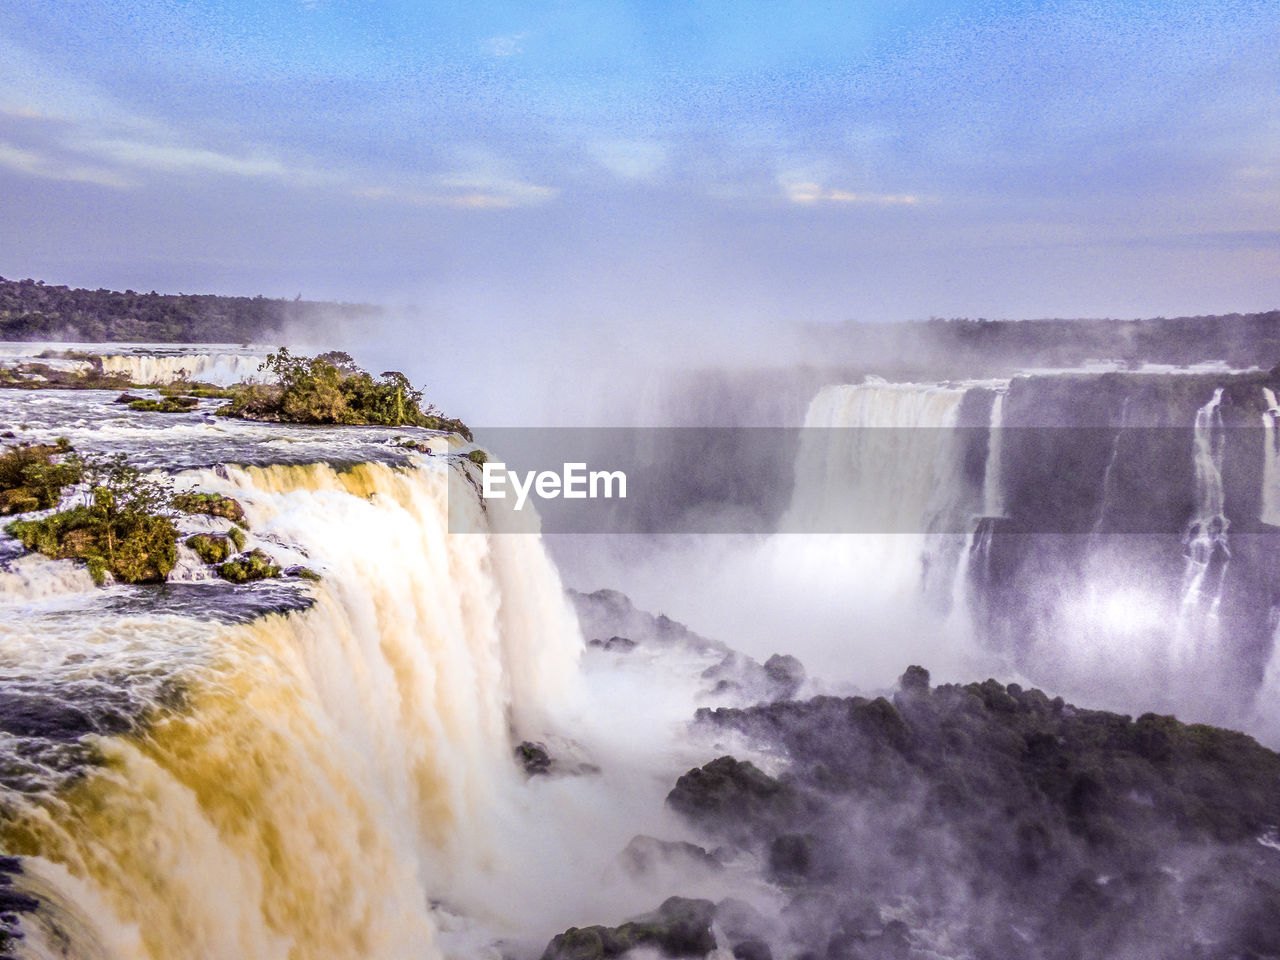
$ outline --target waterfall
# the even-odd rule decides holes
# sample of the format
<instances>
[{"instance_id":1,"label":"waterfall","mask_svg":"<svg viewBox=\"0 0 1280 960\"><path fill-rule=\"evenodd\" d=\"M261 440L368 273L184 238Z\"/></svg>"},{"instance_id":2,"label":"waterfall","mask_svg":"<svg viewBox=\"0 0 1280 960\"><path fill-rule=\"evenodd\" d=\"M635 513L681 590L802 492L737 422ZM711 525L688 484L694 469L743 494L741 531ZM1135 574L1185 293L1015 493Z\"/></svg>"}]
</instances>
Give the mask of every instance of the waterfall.
<instances>
[{"instance_id":1,"label":"waterfall","mask_svg":"<svg viewBox=\"0 0 1280 960\"><path fill-rule=\"evenodd\" d=\"M1264 468L1263 472L1261 522L1280 527L1280 445L1280 437L1276 430L1276 420L1280 415L1280 406L1274 391L1264 387L1262 392L1268 407L1261 416L1264 433Z\"/></svg>"},{"instance_id":2,"label":"waterfall","mask_svg":"<svg viewBox=\"0 0 1280 960\"><path fill-rule=\"evenodd\" d=\"M860 385L825 386L814 398L807 412L797 460L794 493L784 529L822 531L848 529L848 521L868 529L908 533L924 533L956 506L960 463L956 453L954 429L965 388L930 384L889 383L875 377Z\"/></svg>"},{"instance_id":3,"label":"waterfall","mask_svg":"<svg viewBox=\"0 0 1280 960\"><path fill-rule=\"evenodd\" d=\"M259 377L259 367L263 358L258 355L218 353L179 355L148 354L103 355L99 357L104 372L108 374L125 374L131 383L142 384L167 383L182 379L196 380L225 386L245 380Z\"/></svg>"},{"instance_id":4,"label":"waterfall","mask_svg":"<svg viewBox=\"0 0 1280 960\"><path fill-rule=\"evenodd\" d=\"M982 516L987 517L998 517L1004 514L1004 506L1001 479L1003 439L1003 416L1005 393L997 392L993 398L988 435L987 457L984 468Z\"/></svg>"},{"instance_id":5,"label":"waterfall","mask_svg":"<svg viewBox=\"0 0 1280 960\"><path fill-rule=\"evenodd\" d=\"M357 957L406 960L444 956L436 919L442 902L502 927L501 905L484 902L518 867L512 834L537 828L520 819L511 738L542 734L574 697L580 637L556 575L536 535L449 534L446 467L430 462L405 470L371 463L340 471L323 465L209 470L178 478L240 499L257 538L296 546L323 575L310 609L224 626L177 618L97 617L87 640L81 624L59 648L53 636L31 649L28 624L0 621L0 649L50 658L41 676L76 670L97 682L114 674L103 658L130 655L129 678L166 674L147 703L140 733L95 739L96 760L44 791L0 789L0 841L7 852L25 857L21 888L35 892L48 908L23 921L25 956L234 960L336 960ZM486 529L476 502L472 529Z\"/></svg>"},{"instance_id":6,"label":"waterfall","mask_svg":"<svg viewBox=\"0 0 1280 960\"><path fill-rule=\"evenodd\" d=\"M1195 483L1195 512L1184 533L1185 562L1182 595L1176 637L1175 653L1184 658L1195 653L1202 640L1209 638L1216 628L1222 589L1230 556L1222 474L1225 433L1220 408L1223 390L1217 387L1212 398L1197 411L1194 421L1193 444Z\"/></svg>"}]
</instances>

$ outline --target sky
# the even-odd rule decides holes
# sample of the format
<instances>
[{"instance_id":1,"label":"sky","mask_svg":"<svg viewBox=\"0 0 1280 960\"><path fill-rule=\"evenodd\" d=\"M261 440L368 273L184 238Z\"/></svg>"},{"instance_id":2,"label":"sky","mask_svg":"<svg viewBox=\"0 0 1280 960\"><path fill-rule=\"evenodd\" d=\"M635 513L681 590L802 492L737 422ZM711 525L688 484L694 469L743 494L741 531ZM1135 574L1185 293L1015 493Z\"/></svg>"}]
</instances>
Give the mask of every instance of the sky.
<instances>
[{"instance_id":1,"label":"sky","mask_svg":"<svg viewBox=\"0 0 1280 960\"><path fill-rule=\"evenodd\" d=\"M888 321L927 317L1156 316L1280 308L1280 2L1008 2L1001 0L823 2L540 0L520 4L394 0L65 0L0 4L0 274L95 288L258 294L413 304L442 327L525 344L540 331L663 339L694 328L717 340L790 322Z\"/></svg>"}]
</instances>

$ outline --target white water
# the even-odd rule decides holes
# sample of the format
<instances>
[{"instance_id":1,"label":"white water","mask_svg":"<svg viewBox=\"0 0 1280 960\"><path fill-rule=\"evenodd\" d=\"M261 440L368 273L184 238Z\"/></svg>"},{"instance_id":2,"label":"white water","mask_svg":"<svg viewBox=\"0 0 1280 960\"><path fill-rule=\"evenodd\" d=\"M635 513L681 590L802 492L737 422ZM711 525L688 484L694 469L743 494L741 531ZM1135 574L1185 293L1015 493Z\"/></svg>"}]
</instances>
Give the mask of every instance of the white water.
<instances>
[{"instance_id":1,"label":"white water","mask_svg":"<svg viewBox=\"0 0 1280 960\"><path fill-rule=\"evenodd\" d=\"M966 388L927 384L891 383L871 377L865 384L826 386L815 397L807 412L797 460L794 493L783 529L823 532L855 529L922 534L956 506L958 458L955 454L953 429Z\"/></svg>"},{"instance_id":2,"label":"white water","mask_svg":"<svg viewBox=\"0 0 1280 960\"><path fill-rule=\"evenodd\" d=\"M1211 399L1197 411L1194 422L1193 451L1195 474L1195 513L1184 534L1185 560L1182 595L1175 640L1175 656L1185 660L1192 658L1216 637L1221 593L1230 556L1228 533L1229 522L1225 514L1222 466L1225 436L1220 408L1223 389L1218 387Z\"/></svg>"},{"instance_id":3,"label":"white water","mask_svg":"<svg viewBox=\"0 0 1280 960\"><path fill-rule=\"evenodd\" d=\"M1003 487L1001 482L1005 393L997 392L993 399L988 437L988 451L984 471L982 516L987 517L1001 517L1004 513Z\"/></svg>"},{"instance_id":4,"label":"white water","mask_svg":"<svg viewBox=\"0 0 1280 960\"><path fill-rule=\"evenodd\" d=\"M1264 387L1262 392L1269 408L1261 415L1264 432L1264 464L1262 484L1262 498L1261 521L1274 526L1280 526L1280 444L1280 436L1276 429L1277 418L1280 417L1280 405L1274 391Z\"/></svg>"},{"instance_id":5,"label":"white water","mask_svg":"<svg viewBox=\"0 0 1280 960\"><path fill-rule=\"evenodd\" d=\"M131 383L144 384L161 384L183 379L207 382L224 386L242 381L263 378L259 368L264 358L259 355L212 353L194 353L185 355L161 355L139 354L103 355L100 358L105 374L125 374Z\"/></svg>"},{"instance_id":6,"label":"white water","mask_svg":"<svg viewBox=\"0 0 1280 960\"><path fill-rule=\"evenodd\" d=\"M93 625L61 621L62 641L28 644L34 621L0 621L0 654L23 658L25 673L55 681L61 670L100 676L172 675L186 690L180 705L154 699L157 718L146 737L98 741L107 763L56 794L3 793L5 847L35 859L34 873L54 906L41 918L92 942L72 945L75 957L301 960L360 957L419 958L447 955L436 935L442 900L500 931L512 920L529 920L517 890L508 916L494 890L512 883L519 834L536 828L513 802L521 794L510 752L512 736L543 735L575 710L581 638L537 536L449 535L444 465L427 464L406 471L371 463L340 473L322 465L200 472L183 478L239 497L259 538L295 544L324 575L312 609L225 627L171 618L95 618ZM44 935L30 937L27 955L61 956L41 949Z\"/></svg>"}]
</instances>

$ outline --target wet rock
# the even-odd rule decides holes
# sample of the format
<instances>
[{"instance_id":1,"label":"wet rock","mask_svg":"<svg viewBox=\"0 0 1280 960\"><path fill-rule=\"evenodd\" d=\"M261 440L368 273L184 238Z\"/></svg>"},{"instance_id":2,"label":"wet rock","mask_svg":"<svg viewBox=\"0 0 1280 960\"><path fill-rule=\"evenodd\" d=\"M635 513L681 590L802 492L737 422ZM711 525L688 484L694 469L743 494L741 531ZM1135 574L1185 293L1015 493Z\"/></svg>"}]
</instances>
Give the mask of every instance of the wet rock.
<instances>
[{"instance_id":1,"label":"wet rock","mask_svg":"<svg viewBox=\"0 0 1280 960\"><path fill-rule=\"evenodd\" d=\"M239 584L261 580L279 578L282 570L272 562L269 556L259 549L255 549L220 564L217 568L219 576L230 582Z\"/></svg>"},{"instance_id":2,"label":"wet rock","mask_svg":"<svg viewBox=\"0 0 1280 960\"><path fill-rule=\"evenodd\" d=\"M711 831L735 836L747 828L783 822L802 813L807 806L801 796L790 786L766 774L749 761L740 761L731 756L723 756L683 775L667 797L667 804L690 820Z\"/></svg>"},{"instance_id":3,"label":"wet rock","mask_svg":"<svg viewBox=\"0 0 1280 960\"><path fill-rule=\"evenodd\" d=\"M745 940L733 946L733 954L734 960L773 960L772 950L766 942L759 940Z\"/></svg>"},{"instance_id":4,"label":"wet rock","mask_svg":"<svg viewBox=\"0 0 1280 960\"><path fill-rule=\"evenodd\" d=\"M771 877L781 882L801 882L815 874L817 838L809 834L785 834L775 838L770 844L768 852L768 870Z\"/></svg>"},{"instance_id":5,"label":"wet rock","mask_svg":"<svg viewBox=\"0 0 1280 960\"><path fill-rule=\"evenodd\" d=\"M927 692L930 688L930 674L928 670L918 665L910 665L899 680L899 687L903 692L918 693Z\"/></svg>"},{"instance_id":6,"label":"wet rock","mask_svg":"<svg viewBox=\"0 0 1280 960\"><path fill-rule=\"evenodd\" d=\"M180 493L173 498L174 508L185 513L199 514L223 518L242 525L246 525L244 510L238 501L218 494L195 492Z\"/></svg>"},{"instance_id":7,"label":"wet rock","mask_svg":"<svg viewBox=\"0 0 1280 960\"><path fill-rule=\"evenodd\" d=\"M619 862L625 871L634 877L649 876L665 866L684 879L711 875L723 872L723 864L715 856L699 845L683 841L667 841L644 835L640 835L633 838L619 856Z\"/></svg>"},{"instance_id":8,"label":"wet rock","mask_svg":"<svg viewBox=\"0 0 1280 960\"><path fill-rule=\"evenodd\" d=\"M635 649L637 645L636 641L622 636L612 636L606 640L597 638L589 641L588 646L606 651L606 652L627 653Z\"/></svg>"},{"instance_id":9,"label":"wet rock","mask_svg":"<svg viewBox=\"0 0 1280 960\"><path fill-rule=\"evenodd\" d=\"M602 960L619 957L639 948L649 948L669 958L704 957L717 947L711 927L716 907L709 901L672 897L665 901L658 910L613 928L598 926L570 929L552 939L542 956L542 960Z\"/></svg>"},{"instance_id":10,"label":"wet rock","mask_svg":"<svg viewBox=\"0 0 1280 960\"><path fill-rule=\"evenodd\" d=\"M524 741L517 746L514 752L517 760L521 765L527 775L531 776L548 774L551 770L553 765L552 758L545 744L528 741Z\"/></svg>"},{"instance_id":11,"label":"wet rock","mask_svg":"<svg viewBox=\"0 0 1280 960\"><path fill-rule=\"evenodd\" d=\"M806 678L806 672L801 662L795 656L775 654L765 662L763 668L766 676L776 686L775 699L790 699L798 693Z\"/></svg>"},{"instance_id":12,"label":"wet rock","mask_svg":"<svg viewBox=\"0 0 1280 960\"><path fill-rule=\"evenodd\" d=\"M133 721L120 705L105 701L92 705L71 703L53 696L31 691L0 690L0 729L15 736L58 741L72 741L91 733L114 734L126 732L133 727Z\"/></svg>"},{"instance_id":13,"label":"wet rock","mask_svg":"<svg viewBox=\"0 0 1280 960\"><path fill-rule=\"evenodd\" d=\"M175 413L183 413L193 411L199 404L198 398L186 396L171 396L158 399L140 398L130 401L126 404L131 410L143 412Z\"/></svg>"},{"instance_id":14,"label":"wet rock","mask_svg":"<svg viewBox=\"0 0 1280 960\"><path fill-rule=\"evenodd\" d=\"M233 551L230 538L226 536L213 534L196 534L187 538L185 542L187 546L191 547L205 564L218 564L228 559Z\"/></svg>"}]
</instances>

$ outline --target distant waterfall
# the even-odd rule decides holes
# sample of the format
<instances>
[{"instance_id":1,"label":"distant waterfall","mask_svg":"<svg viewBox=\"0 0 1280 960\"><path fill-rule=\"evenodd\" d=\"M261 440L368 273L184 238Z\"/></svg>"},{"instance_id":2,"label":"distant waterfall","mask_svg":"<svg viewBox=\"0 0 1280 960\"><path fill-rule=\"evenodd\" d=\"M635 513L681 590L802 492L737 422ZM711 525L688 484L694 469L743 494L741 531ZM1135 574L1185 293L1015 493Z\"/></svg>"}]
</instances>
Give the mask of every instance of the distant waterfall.
<instances>
[{"instance_id":1,"label":"distant waterfall","mask_svg":"<svg viewBox=\"0 0 1280 960\"><path fill-rule=\"evenodd\" d=\"M323 575L312 609L225 627L173 618L102 621L88 641L74 634L80 661L57 654L55 662L94 681L93 658L143 649L146 672L175 659L181 686L157 695L143 733L97 739L98 760L53 792L0 790L0 838L6 851L25 857L22 889L36 893L47 907L23 920L25 956L152 960L429 960L440 956L432 903L482 899L512 862L517 817L504 807L516 791L510 737L542 733L550 710L573 699L581 637L537 536L452 535L448 528L446 468L432 463L408 470L368 463L342 472L323 465L201 472L199 485L240 498L258 537L297 545ZM22 649L21 625L0 621L0 648Z\"/></svg>"},{"instance_id":2,"label":"distant waterfall","mask_svg":"<svg viewBox=\"0 0 1280 960\"><path fill-rule=\"evenodd\" d=\"M1195 513L1184 534L1185 562L1181 607L1179 616L1177 653L1184 656L1194 653L1190 648L1201 638L1215 629L1230 552L1228 540L1229 522L1225 514L1224 490L1222 469L1225 435L1220 407L1224 389L1216 388L1213 397L1194 415L1193 450L1195 477Z\"/></svg>"},{"instance_id":3,"label":"distant waterfall","mask_svg":"<svg viewBox=\"0 0 1280 960\"><path fill-rule=\"evenodd\" d=\"M1276 422L1280 414L1280 406L1274 391L1264 387L1262 392L1269 408L1261 415L1264 432L1264 466L1262 484L1262 504L1260 520L1265 523L1275 526L1280 526L1280 445L1280 434L1276 429Z\"/></svg>"},{"instance_id":4,"label":"distant waterfall","mask_svg":"<svg viewBox=\"0 0 1280 960\"><path fill-rule=\"evenodd\" d=\"M998 517L1004 514L1003 490L1001 480L1003 437L1003 417L1005 398L1004 392L997 392L993 398L988 435L987 456L984 468L982 517Z\"/></svg>"},{"instance_id":5,"label":"distant waterfall","mask_svg":"<svg viewBox=\"0 0 1280 960\"><path fill-rule=\"evenodd\" d=\"M795 484L787 529L821 532L842 529L842 521L852 516L874 520L876 530L922 534L937 524L940 515L956 506L959 464L953 433L965 388L931 384L889 383L875 377L860 385L825 386L816 396L807 411L797 462Z\"/></svg>"},{"instance_id":6,"label":"distant waterfall","mask_svg":"<svg viewBox=\"0 0 1280 960\"><path fill-rule=\"evenodd\" d=\"M956 566L951 592L953 615L966 616L970 613L972 580L975 570L982 581L987 579L992 538L994 534L994 521L1003 516L1005 509L1002 480L1003 441L1005 392L999 390L993 398L989 421L986 458L983 469L982 512L976 517Z\"/></svg>"},{"instance_id":7,"label":"distant waterfall","mask_svg":"<svg viewBox=\"0 0 1280 960\"><path fill-rule=\"evenodd\" d=\"M124 374L131 383L142 384L167 383L182 379L204 381L224 386L260 376L259 369L263 356L223 353L177 355L149 354L104 355L99 358L106 374Z\"/></svg>"}]
</instances>

